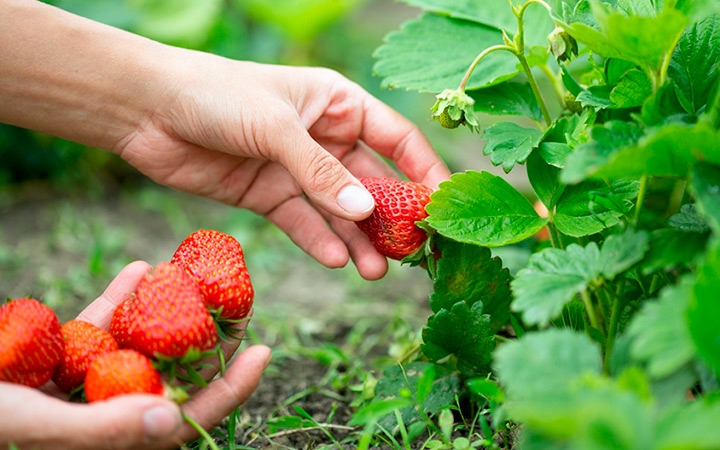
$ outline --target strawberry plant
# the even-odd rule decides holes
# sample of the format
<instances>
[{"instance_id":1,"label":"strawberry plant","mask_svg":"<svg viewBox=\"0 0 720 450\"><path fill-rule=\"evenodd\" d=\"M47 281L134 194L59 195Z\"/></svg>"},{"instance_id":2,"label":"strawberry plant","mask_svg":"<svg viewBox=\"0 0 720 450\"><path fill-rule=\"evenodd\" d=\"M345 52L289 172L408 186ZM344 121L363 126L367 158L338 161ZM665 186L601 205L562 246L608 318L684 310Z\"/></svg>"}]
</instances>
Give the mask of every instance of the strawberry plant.
<instances>
[{"instance_id":1,"label":"strawberry plant","mask_svg":"<svg viewBox=\"0 0 720 450\"><path fill-rule=\"evenodd\" d=\"M386 371L372 400L358 410L352 423L366 426L360 448L370 446L372 430L382 430L380 441L399 434L404 442L429 431L428 448L659 448L719 448L720 409L720 152L720 4L715 0L529 0L519 3L503 0L404 0L425 11L388 36L376 53L376 71L386 87L437 93L437 100L428 113L450 132L477 131L485 142L477 148L505 173L525 169L533 193L521 193L501 176L475 171L456 173L432 194L425 219L418 224L432 239L404 262L424 262L435 286L429 300L432 313L422 331L423 340L417 359L403 371ZM549 213L539 215L528 197L539 200Z\"/></svg>"}]
</instances>

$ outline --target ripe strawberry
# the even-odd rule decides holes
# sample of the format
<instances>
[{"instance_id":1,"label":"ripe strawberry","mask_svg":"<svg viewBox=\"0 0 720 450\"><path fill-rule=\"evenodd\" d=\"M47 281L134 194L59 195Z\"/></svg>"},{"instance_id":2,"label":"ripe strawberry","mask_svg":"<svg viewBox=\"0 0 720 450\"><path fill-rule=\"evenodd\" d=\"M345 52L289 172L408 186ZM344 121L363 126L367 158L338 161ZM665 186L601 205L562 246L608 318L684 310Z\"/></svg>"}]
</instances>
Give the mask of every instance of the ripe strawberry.
<instances>
[{"instance_id":1,"label":"ripe strawberry","mask_svg":"<svg viewBox=\"0 0 720 450\"><path fill-rule=\"evenodd\" d=\"M52 379L59 388L66 392L70 392L82 384L90 362L99 355L119 349L117 343L109 332L87 322L72 320L62 325L61 330L63 341L63 356L55 370Z\"/></svg>"},{"instance_id":2,"label":"ripe strawberry","mask_svg":"<svg viewBox=\"0 0 720 450\"><path fill-rule=\"evenodd\" d=\"M174 264L161 262L141 279L129 304L126 318L128 338L127 346L151 357L159 355L169 358L182 358L192 352L200 352L212 349L216 346L218 337L215 324L204 303L198 288L185 270Z\"/></svg>"},{"instance_id":3,"label":"ripe strawberry","mask_svg":"<svg viewBox=\"0 0 720 450\"><path fill-rule=\"evenodd\" d=\"M121 302L116 309L111 320L110 333L115 340L119 348L127 348L129 340L127 328L127 316L132 299L132 297L130 297Z\"/></svg>"},{"instance_id":4,"label":"ripe strawberry","mask_svg":"<svg viewBox=\"0 0 720 450\"><path fill-rule=\"evenodd\" d=\"M7 381L26 385L32 387L37 387L46 383L51 377L54 369L61 359L62 349L62 338L60 330L60 324L55 314L50 308L34 299L22 298L12 300L0 307L0 381Z\"/></svg>"},{"instance_id":5,"label":"ripe strawberry","mask_svg":"<svg viewBox=\"0 0 720 450\"><path fill-rule=\"evenodd\" d=\"M378 252L392 259L400 260L418 250L428 237L425 232L414 224L428 216L424 208L429 202L433 191L430 187L416 183L400 181L384 178L363 178L359 179L372 195L375 201L375 209L369 217L361 221L357 222L357 226L368 236Z\"/></svg>"},{"instance_id":6,"label":"ripe strawberry","mask_svg":"<svg viewBox=\"0 0 720 450\"><path fill-rule=\"evenodd\" d=\"M158 371L154 368L151 360L144 355L134 350L128 349L123 349L102 354L96 357L90 364L87 370L84 389L88 402L104 400L122 394L142 393L162 395L165 391Z\"/></svg>"},{"instance_id":7,"label":"ripe strawberry","mask_svg":"<svg viewBox=\"0 0 720 450\"><path fill-rule=\"evenodd\" d=\"M239 242L231 236L218 231L208 230L198 230L186 238L180 245L170 261L185 268L198 285L208 308L213 311L219 311L220 320L236 320L244 318L248 314L253 302L254 292L245 263L243 251Z\"/></svg>"}]
</instances>

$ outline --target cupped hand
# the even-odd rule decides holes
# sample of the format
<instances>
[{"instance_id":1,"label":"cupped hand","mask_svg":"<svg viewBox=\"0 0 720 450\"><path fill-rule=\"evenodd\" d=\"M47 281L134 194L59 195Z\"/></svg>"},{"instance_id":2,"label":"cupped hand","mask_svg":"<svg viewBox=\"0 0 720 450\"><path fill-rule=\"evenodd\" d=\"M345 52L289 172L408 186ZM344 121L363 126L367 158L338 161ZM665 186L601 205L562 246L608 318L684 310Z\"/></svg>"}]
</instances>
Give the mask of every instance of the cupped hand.
<instances>
[{"instance_id":1,"label":"cupped hand","mask_svg":"<svg viewBox=\"0 0 720 450\"><path fill-rule=\"evenodd\" d=\"M174 93L166 104L157 105L139 129L118 144L115 151L141 171L158 182L191 193L208 197L264 215L286 232L299 247L328 267L343 267L352 257L360 274L367 279L378 279L386 273L387 263L352 222L367 217L374 206L372 198L355 177L376 176L398 178L397 174L380 156L392 161L410 180L434 186L449 176L449 171L417 127L354 83L329 69L275 66L229 60L207 54L172 49L179 52L183 63L169 66L167 84Z\"/></svg>"},{"instance_id":2,"label":"cupped hand","mask_svg":"<svg viewBox=\"0 0 720 450\"><path fill-rule=\"evenodd\" d=\"M159 396L147 395L126 395L91 404L70 403L59 397L57 388L49 382L42 391L0 381L0 444L4 448L13 443L20 449L148 449L175 448L197 436L195 430L182 419L180 410L207 429L216 425L246 400L255 389L270 358L270 349L264 346L252 346L239 354L223 376L211 382L208 387L197 392L181 407ZM116 305L132 292L140 279L151 268L146 262L134 262L125 267L102 294L77 317L107 329ZM238 344L224 347L227 360L231 357Z\"/></svg>"}]
</instances>

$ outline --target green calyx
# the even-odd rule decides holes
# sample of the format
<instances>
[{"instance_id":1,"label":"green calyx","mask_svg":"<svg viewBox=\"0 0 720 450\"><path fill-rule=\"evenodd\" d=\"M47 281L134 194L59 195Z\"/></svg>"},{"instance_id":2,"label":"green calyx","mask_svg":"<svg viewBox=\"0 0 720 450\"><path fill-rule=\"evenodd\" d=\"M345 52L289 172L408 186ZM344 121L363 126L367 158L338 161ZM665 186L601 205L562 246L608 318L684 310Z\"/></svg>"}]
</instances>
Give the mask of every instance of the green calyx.
<instances>
[{"instance_id":1,"label":"green calyx","mask_svg":"<svg viewBox=\"0 0 720 450\"><path fill-rule=\"evenodd\" d=\"M473 107L474 103L473 99L463 92L456 90L447 89L436 96L437 100L431 109L433 113L433 119L437 119L444 128L456 128L462 124L467 126L473 132L479 132L480 130L478 119Z\"/></svg>"},{"instance_id":2,"label":"green calyx","mask_svg":"<svg viewBox=\"0 0 720 450\"><path fill-rule=\"evenodd\" d=\"M564 62L570 60L578 55L578 46L577 42L567 31L560 27L556 27L548 36L547 38L550 51L558 62Z\"/></svg>"}]
</instances>

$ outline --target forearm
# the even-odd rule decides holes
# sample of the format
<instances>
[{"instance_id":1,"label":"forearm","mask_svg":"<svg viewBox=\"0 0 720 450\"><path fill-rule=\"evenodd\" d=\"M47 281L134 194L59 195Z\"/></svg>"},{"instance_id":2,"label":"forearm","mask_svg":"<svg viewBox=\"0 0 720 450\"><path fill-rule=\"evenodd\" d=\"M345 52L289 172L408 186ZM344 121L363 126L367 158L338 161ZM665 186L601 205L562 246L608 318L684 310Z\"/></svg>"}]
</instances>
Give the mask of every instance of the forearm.
<instances>
[{"instance_id":1,"label":"forearm","mask_svg":"<svg viewBox=\"0 0 720 450\"><path fill-rule=\"evenodd\" d=\"M146 120L158 104L169 101L177 88L162 75L172 63L169 47L135 35L79 17L56 8L33 0L4 0L0 4L0 121L48 133L88 145L113 150Z\"/></svg>"}]
</instances>

